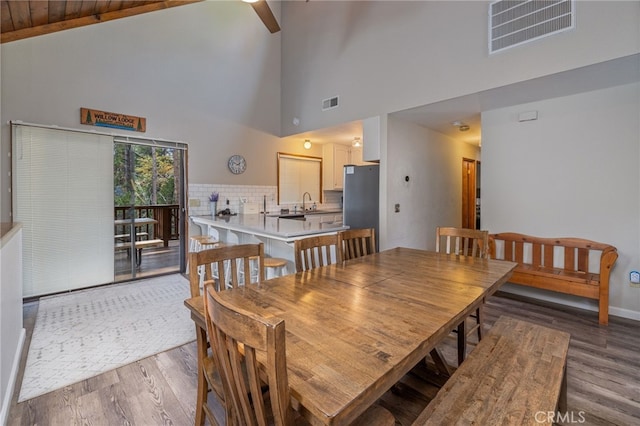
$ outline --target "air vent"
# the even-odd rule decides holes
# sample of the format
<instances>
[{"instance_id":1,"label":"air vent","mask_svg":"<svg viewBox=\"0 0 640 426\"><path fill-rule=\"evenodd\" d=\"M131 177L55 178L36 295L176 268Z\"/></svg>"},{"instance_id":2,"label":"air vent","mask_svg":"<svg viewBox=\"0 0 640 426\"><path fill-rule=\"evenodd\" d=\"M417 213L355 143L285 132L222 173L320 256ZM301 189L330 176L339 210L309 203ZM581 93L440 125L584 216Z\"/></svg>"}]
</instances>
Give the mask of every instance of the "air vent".
<instances>
[{"instance_id":1,"label":"air vent","mask_svg":"<svg viewBox=\"0 0 640 426\"><path fill-rule=\"evenodd\" d=\"M489 52L493 53L550 35L569 30L574 28L575 20L575 0L528 0L524 1L502 0L491 3L489 9Z\"/></svg>"},{"instance_id":2,"label":"air vent","mask_svg":"<svg viewBox=\"0 0 640 426\"><path fill-rule=\"evenodd\" d=\"M322 101L322 111L324 111L338 107L338 96L334 96L336 97L329 98Z\"/></svg>"}]
</instances>

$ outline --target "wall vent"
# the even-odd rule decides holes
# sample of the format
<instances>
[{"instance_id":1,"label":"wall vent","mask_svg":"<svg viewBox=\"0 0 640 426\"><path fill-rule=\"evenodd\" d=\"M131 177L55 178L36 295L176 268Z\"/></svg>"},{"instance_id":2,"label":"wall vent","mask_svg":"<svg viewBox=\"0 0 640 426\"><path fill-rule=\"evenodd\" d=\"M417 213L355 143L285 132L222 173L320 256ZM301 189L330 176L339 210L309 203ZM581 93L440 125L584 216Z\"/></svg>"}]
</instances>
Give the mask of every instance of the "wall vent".
<instances>
[{"instance_id":1,"label":"wall vent","mask_svg":"<svg viewBox=\"0 0 640 426\"><path fill-rule=\"evenodd\" d=\"M489 4L489 52L493 53L547 36L568 30L573 29L575 24L575 0L500 0Z\"/></svg>"},{"instance_id":2,"label":"wall vent","mask_svg":"<svg viewBox=\"0 0 640 426\"><path fill-rule=\"evenodd\" d=\"M322 101L322 111L324 111L338 107L338 96L334 96L336 97L329 98Z\"/></svg>"}]
</instances>

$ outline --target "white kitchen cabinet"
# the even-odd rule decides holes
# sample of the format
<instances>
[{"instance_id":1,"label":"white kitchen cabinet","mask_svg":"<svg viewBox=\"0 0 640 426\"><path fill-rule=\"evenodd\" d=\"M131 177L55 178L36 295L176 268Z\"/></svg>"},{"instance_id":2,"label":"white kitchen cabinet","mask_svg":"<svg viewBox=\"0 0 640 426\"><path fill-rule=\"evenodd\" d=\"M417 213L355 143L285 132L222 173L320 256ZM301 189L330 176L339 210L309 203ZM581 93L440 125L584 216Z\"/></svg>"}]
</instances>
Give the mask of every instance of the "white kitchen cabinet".
<instances>
[{"instance_id":1,"label":"white kitchen cabinet","mask_svg":"<svg viewBox=\"0 0 640 426\"><path fill-rule=\"evenodd\" d=\"M363 138L364 146L363 159L370 161L380 161L381 139L386 141L387 127L387 116L376 116L365 119L362 123L363 129Z\"/></svg>"},{"instance_id":2,"label":"white kitchen cabinet","mask_svg":"<svg viewBox=\"0 0 640 426\"><path fill-rule=\"evenodd\" d=\"M349 164L350 158L350 147L346 145L334 144L323 144L323 190L342 190L343 186L343 173L344 165Z\"/></svg>"},{"instance_id":3,"label":"white kitchen cabinet","mask_svg":"<svg viewBox=\"0 0 640 426\"><path fill-rule=\"evenodd\" d=\"M350 150L350 159L349 164L360 165L368 164L367 163L363 161L363 148L362 146L360 147L351 147Z\"/></svg>"},{"instance_id":4,"label":"white kitchen cabinet","mask_svg":"<svg viewBox=\"0 0 640 426\"><path fill-rule=\"evenodd\" d=\"M363 153L361 147L356 148L348 145L336 144L323 144L323 190L343 190L344 168L346 164L362 165L367 164L362 158Z\"/></svg>"}]
</instances>

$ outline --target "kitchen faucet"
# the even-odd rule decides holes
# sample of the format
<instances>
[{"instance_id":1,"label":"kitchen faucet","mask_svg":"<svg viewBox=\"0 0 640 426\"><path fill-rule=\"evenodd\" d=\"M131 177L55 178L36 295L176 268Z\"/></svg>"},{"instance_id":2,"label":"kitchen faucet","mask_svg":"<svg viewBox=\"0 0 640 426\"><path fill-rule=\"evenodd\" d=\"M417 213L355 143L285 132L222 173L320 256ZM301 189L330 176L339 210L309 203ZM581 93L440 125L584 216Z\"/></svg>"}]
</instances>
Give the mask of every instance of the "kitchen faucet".
<instances>
[{"instance_id":1,"label":"kitchen faucet","mask_svg":"<svg viewBox=\"0 0 640 426\"><path fill-rule=\"evenodd\" d=\"M306 212L305 203L305 196L308 195L309 195L309 201L313 201L312 200L311 196L309 192L305 192L303 195L302 206L303 213Z\"/></svg>"}]
</instances>

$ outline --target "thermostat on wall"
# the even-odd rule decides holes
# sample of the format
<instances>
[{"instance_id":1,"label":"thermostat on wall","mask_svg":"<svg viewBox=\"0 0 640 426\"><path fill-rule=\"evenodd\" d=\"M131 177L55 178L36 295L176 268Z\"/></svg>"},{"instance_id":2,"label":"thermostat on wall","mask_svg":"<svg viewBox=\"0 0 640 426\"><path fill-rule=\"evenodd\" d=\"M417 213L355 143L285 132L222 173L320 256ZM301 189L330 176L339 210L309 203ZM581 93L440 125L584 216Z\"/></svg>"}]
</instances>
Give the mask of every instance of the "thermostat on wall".
<instances>
[{"instance_id":1,"label":"thermostat on wall","mask_svg":"<svg viewBox=\"0 0 640 426\"><path fill-rule=\"evenodd\" d=\"M633 283L637 284L640 283L640 272L636 271L631 271L630 274L630 282Z\"/></svg>"}]
</instances>

